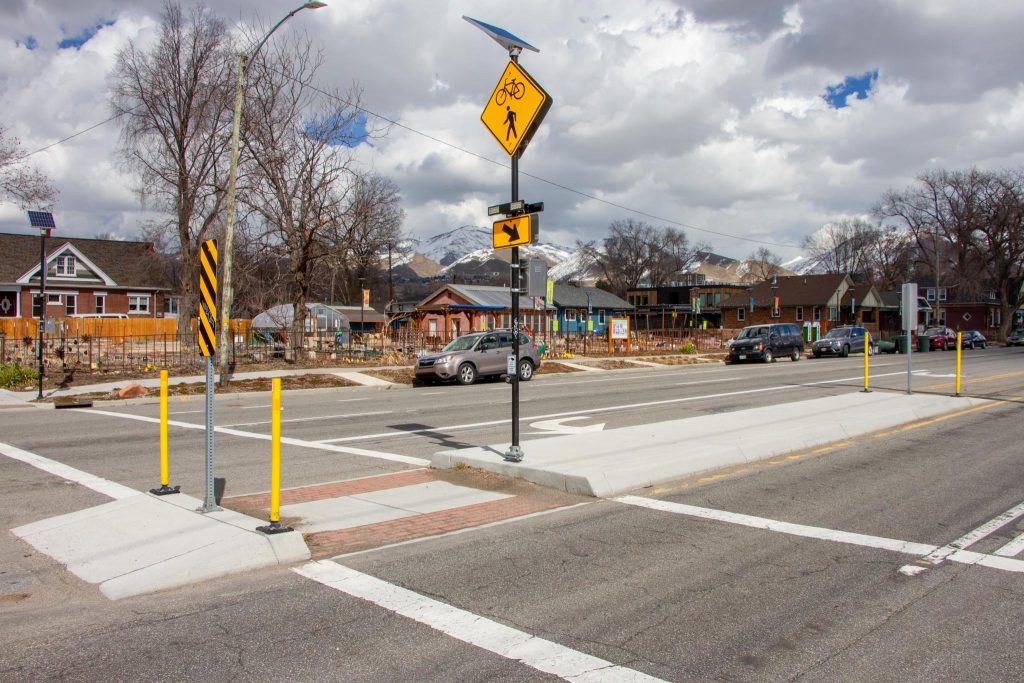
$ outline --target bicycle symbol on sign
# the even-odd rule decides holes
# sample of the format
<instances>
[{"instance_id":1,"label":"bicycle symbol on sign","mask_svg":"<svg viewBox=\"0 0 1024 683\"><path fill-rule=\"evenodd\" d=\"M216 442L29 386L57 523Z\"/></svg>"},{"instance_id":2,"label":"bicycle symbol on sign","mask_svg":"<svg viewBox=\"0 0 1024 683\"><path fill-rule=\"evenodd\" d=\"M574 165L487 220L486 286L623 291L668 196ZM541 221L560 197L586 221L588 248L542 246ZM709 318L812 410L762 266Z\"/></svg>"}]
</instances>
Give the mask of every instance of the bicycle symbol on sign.
<instances>
[{"instance_id":1,"label":"bicycle symbol on sign","mask_svg":"<svg viewBox=\"0 0 1024 683\"><path fill-rule=\"evenodd\" d=\"M525 93L525 84L519 81L514 76L505 80L503 87L495 93L495 103L500 106L505 103L506 99L510 97L517 100L522 98Z\"/></svg>"}]
</instances>

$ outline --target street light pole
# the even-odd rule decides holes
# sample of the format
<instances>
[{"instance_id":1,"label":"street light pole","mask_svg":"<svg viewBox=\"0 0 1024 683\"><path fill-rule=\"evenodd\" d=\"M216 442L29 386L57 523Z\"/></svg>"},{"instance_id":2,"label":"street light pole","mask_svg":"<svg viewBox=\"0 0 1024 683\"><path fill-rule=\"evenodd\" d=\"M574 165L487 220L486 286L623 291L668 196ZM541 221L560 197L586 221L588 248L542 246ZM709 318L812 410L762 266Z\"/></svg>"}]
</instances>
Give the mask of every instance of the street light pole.
<instances>
[{"instance_id":1,"label":"street light pole","mask_svg":"<svg viewBox=\"0 0 1024 683\"><path fill-rule=\"evenodd\" d=\"M245 73L248 62L252 60L274 32L289 19L303 9L318 9L326 6L325 2L309 1L292 10L268 31L254 49L248 55L243 52L239 54L230 156L230 164L226 203L227 210L223 256L223 269L221 279L222 305L220 339L220 385L225 386L228 381L228 352L230 340L230 316L233 299L232 278L233 244L235 217L235 195L239 149L240 127L243 98L243 86Z\"/></svg>"},{"instance_id":2,"label":"street light pole","mask_svg":"<svg viewBox=\"0 0 1024 683\"><path fill-rule=\"evenodd\" d=\"M49 233L49 229L45 228L40 228L40 314L38 338L38 392L37 399L41 400L43 396L44 360L44 340L43 336L45 324L46 310L46 272L47 268L45 256L45 240Z\"/></svg>"}]
</instances>

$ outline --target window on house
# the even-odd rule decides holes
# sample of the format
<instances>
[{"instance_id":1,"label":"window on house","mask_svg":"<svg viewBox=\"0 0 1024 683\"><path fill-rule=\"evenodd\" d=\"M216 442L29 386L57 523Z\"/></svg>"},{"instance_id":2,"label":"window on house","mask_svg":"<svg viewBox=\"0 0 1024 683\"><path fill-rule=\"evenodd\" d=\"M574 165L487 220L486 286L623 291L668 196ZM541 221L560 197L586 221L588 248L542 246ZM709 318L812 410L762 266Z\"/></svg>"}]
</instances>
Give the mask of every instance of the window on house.
<instances>
[{"instance_id":1,"label":"window on house","mask_svg":"<svg viewBox=\"0 0 1024 683\"><path fill-rule=\"evenodd\" d=\"M935 301L935 288L926 288L926 297L927 301L932 302L930 301Z\"/></svg>"},{"instance_id":2,"label":"window on house","mask_svg":"<svg viewBox=\"0 0 1024 683\"><path fill-rule=\"evenodd\" d=\"M576 309L566 309L565 317L567 322L573 322L577 320L577 313Z\"/></svg>"},{"instance_id":3,"label":"window on house","mask_svg":"<svg viewBox=\"0 0 1024 683\"><path fill-rule=\"evenodd\" d=\"M598 323L602 325L606 324L606 311L604 310L599 310L598 315Z\"/></svg>"},{"instance_id":4,"label":"window on house","mask_svg":"<svg viewBox=\"0 0 1024 683\"><path fill-rule=\"evenodd\" d=\"M47 305L62 305L61 294L47 294Z\"/></svg>"},{"instance_id":5,"label":"window on house","mask_svg":"<svg viewBox=\"0 0 1024 683\"><path fill-rule=\"evenodd\" d=\"M41 295L35 294L32 298L32 317L41 317L42 313L42 304L41 306L42 299Z\"/></svg>"},{"instance_id":6,"label":"window on house","mask_svg":"<svg viewBox=\"0 0 1024 683\"><path fill-rule=\"evenodd\" d=\"M837 307L830 306L828 309L828 321L838 321L839 317L839 311Z\"/></svg>"},{"instance_id":7,"label":"window on house","mask_svg":"<svg viewBox=\"0 0 1024 683\"><path fill-rule=\"evenodd\" d=\"M150 299L149 295L144 295L128 294L128 313L148 313L150 310Z\"/></svg>"},{"instance_id":8,"label":"window on house","mask_svg":"<svg viewBox=\"0 0 1024 683\"><path fill-rule=\"evenodd\" d=\"M812 307L812 320L816 322L820 322L821 318L821 310L817 307Z\"/></svg>"},{"instance_id":9,"label":"window on house","mask_svg":"<svg viewBox=\"0 0 1024 683\"><path fill-rule=\"evenodd\" d=\"M163 307L165 315L177 317L180 313L180 297L169 296L165 296L164 301L164 305Z\"/></svg>"},{"instance_id":10,"label":"window on house","mask_svg":"<svg viewBox=\"0 0 1024 683\"><path fill-rule=\"evenodd\" d=\"M58 276L74 276L76 273L76 259L74 255L67 254L56 257L56 269L55 274Z\"/></svg>"},{"instance_id":11,"label":"window on house","mask_svg":"<svg viewBox=\"0 0 1024 683\"><path fill-rule=\"evenodd\" d=\"M105 303L106 296L97 294L95 297L95 314L102 314L106 312L106 308Z\"/></svg>"},{"instance_id":12,"label":"window on house","mask_svg":"<svg viewBox=\"0 0 1024 683\"><path fill-rule=\"evenodd\" d=\"M737 321L741 322L745 321L745 315L746 311L744 307L737 308Z\"/></svg>"},{"instance_id":13,"label":"window on house","mask_svg":"<svg viewBox=\"0 0 1024 683\"><path fill-rule=\"evenodd\" d=\"M66 295L65 299L65 303L66 315L70 316L77 314L77 295Z\"/></svg>"},{"instance_id":14,"label":"window on house","mask_svg":"<svg viewBox=\"0 0 1024 683\"><path fill-rule=\"evenodd\" d=\"M804 321L803 309L802 305L795 308L795 316L796 321Z\"/></svg>"},{"instance_id":15,"label":"window on house","mask_svg":"<svg viewBox=\"0 0 1024 683\"><path fill-rule=\"evenodd\" d=\"M939 295L940 301L946 301L947 299L947 288L944 287L939 289Z\"/></svg>"}]
</instances>

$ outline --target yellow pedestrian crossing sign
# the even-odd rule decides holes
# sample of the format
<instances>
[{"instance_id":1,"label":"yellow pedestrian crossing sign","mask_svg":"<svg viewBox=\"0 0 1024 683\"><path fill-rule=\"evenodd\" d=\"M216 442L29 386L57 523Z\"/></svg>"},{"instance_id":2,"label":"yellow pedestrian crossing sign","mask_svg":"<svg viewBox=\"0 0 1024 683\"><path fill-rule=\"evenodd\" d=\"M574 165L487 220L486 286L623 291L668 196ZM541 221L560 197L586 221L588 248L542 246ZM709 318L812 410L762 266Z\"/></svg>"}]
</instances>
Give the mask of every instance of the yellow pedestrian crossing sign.
<instances>
[{"instance_id":1,"label":"yellow pedestrian crossing sign","mask_svg":"<svg viewBox=\"0 0 1024 683\"><path fill-rule=\"evenodd\" d=\"M553 102L550 97L523 68L513 61L509 61L480 117L482 122L509 156L514 156L525 148Z\"/></svg>"}]
</instances>

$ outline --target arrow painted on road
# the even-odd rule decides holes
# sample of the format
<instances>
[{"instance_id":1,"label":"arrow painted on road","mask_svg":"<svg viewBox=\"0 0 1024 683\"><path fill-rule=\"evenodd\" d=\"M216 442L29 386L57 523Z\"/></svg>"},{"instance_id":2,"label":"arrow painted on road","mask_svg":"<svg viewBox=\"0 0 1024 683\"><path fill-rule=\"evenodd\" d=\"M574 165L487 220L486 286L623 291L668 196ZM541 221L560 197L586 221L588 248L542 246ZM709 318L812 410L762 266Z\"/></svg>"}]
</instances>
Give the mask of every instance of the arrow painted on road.
<instances>
[{"instance_id":1,"label":"arrow painted on road","mask_svg":"<svg viewBox=\"0 0 1024 683\"><path fill-rule=\"evenodd\" d=\"M598 432L604 429L605 423L583 426L568 425L563 423L575 420L587 419L587 416L573 416L531 423L530 427L548 432L552 432L562 434L576 434L590 432Z\"/></svg>"},{"instance_id":2,"label":"arrow painted on road","mask_svg":"<svg viewBox=\"0 0 1024 683\"><path fill-rule=\"evenodd\" d=\"M517 227L513 224L507 224L502 227L502 231L506 233L509 238L509 242L514 242L520 239Z\"/></svg>"}]
</instances>

